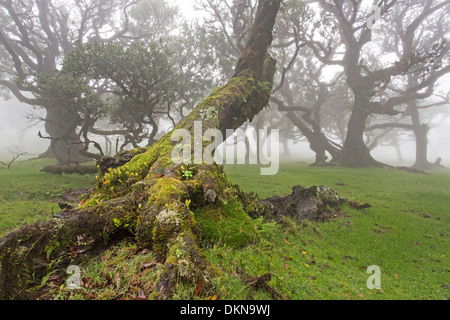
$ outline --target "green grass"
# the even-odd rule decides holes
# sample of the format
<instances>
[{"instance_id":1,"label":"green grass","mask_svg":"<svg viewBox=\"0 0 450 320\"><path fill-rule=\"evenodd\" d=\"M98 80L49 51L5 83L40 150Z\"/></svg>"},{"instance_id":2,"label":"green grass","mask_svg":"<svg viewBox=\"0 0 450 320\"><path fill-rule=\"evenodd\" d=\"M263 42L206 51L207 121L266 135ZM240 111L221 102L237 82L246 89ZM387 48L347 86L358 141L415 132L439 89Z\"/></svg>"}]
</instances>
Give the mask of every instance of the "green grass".
<instances>
[{"instance_id":1,"label":"green grass","mask_svg":"<svg viewBox=\"0 0 450 320\"><path fill-rule=\"evenodd\" d=\"M144 293L152 292L155 288L155 284L157 279L157 272L161 264L154 262L153 256L145 251L139 250L135 244L126 239L101 254L101 256L94 258L81 269L82 277L81 289L77 290L69 290L63 284L61 288L54 284L50 284L50 291L54 299L69 300L91 300L134 299L140 295L147 297Z\"/></svg>"},{"instance_id":2,"label":"green grass","mask_svg":"<svg viewBox=\"0 0 450 320\"><path fill-rule=\"evenodd\" d=\"M91 175L82 176L76 175L64 175L58 176L49 173L39 172L45 165L53 164L52 160L45 159L14 162L10 170L6 169L0 169L0 237L4 236L7 232L17 228L22 225L40 220L45 221L52 218L52 213L56 213L60 210L58 204L61 195L67 192L83 188L88 188L93 185L94 177Z\"/></svg>"},{"instance_id":3,"label":"green grass","mask_svg":"<svg viewBox=\"0 0 450 320\"><path fill-rule=\"evenodd\" d=\"M241 250L219 247L208 250L209 257L222 265L229 275L220 280L224 287L231 286L233 270L238 267L243 268L250 274L258 275L270 272L279 279L272 279L272 284L291 299L446 299L450 297L449 289L445 289L450 283L449 243L450 225L450 176L447 171L428 175L412 174L396 170L378 169L312 168L302 165L289 164L283 165L278 175L270 177L259 176L258 167L240 166L230 166L227 171L231 180L239 182L245 191L254 191L262 197L290 193L292 185L328 185L349 199L372 204L372 208L358 211L345 208L346 215L327 223L312 222L299 226L297 233L281 235L278 229L263 245L250 246ZM381 268L381 290L369 290L365 284L368 278L367 267L375 264ZM245 298L246 290L239 291L236 283L236 289L228 288L222 292L224 298ZM313 227L321 234L314 233ZM344 187L335 184L344 183ZM227 257L225 263L222 257Z\"/></svg>"},{"instance_id":4,"label":"green grass","mask_svg":"<svg viewBox=\"0 0 450 320\"><path fill-rule=\"evenodd\" d=\"M269 284L288 299L450 299L450 251L450 171L442 170L426 175L409 173L392 169L353 169L337 167L323 168L311 168L302 163L283 164L277 176L260 176L258 166L228 166L226 170L231 180L240 184L244 190L256 192L261 198L289 194L294 185L327 185L349 199L373 205L370 209L354 210L344 206L345 214L329 222L309 222L284 226L264 223L260 220L247 221L237 206L235 212L220 210L208 217L207 209L195 212L196 219L204 226L205 254L221 273L213 280L214 292L207 295L215 294L222 299L246 299L250 291L239 278L239 268L254 277L270 272L273 276ZM22 224L50 218L52 209L57 211L57 199L62 187L67 190L91 186L93 176L55 176L39 172L45 161L16 162L11 170L0 170L0 231L2 235ZM158 267L147 271L140 268L140 265L151 262L151 255L137 255L132 242L128 241L110 249L82 266L83 276L88 286L77 294L56 288L52 290L54 298L101 299L134 298L141 289L147 297L151 295ZM375 264L381 268L381 290L369 290L366 285L369 275L366 268ZM173 299L199 299L194 296L195 285L179 285ZM270 294L261 290L253 292L253 299L271 299ZM245 223L228 223L226 216Z\"/></svg>"}]
</instances>

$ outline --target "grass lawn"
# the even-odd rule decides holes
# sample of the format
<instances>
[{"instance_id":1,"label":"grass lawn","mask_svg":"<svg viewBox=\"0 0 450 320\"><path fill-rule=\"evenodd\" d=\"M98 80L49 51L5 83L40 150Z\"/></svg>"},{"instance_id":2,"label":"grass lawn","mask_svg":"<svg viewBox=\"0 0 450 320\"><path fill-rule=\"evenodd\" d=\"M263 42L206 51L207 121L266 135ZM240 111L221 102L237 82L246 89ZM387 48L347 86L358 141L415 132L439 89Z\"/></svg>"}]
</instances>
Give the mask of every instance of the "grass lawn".
<instances>
[{"instance_id":1,"label":"grass lawn","mask_svg":"<svg viewBox=\"0 0 450 320\"><path fill-rule=\"evenodd\" d=\"M271 299L271 294L259 290L252 293L240 279L239 269L255 277L269 272L273 276L269 284L286 298L293 299L450 299L450 171L442 170L425 175L409 173L392 169L353 169L337 167L323 168L311 168L302 163L282 164L277 176L260 176L258 166L228 166L226 169L231 180L239 183L244 190L256 192L261 198L289 194L294 185L326 185L333 188L348 199L371 204L371 208L357 211L344 206L345 214L329 222L306 222L299 225L283 226L254 220L254 230L242 227L232 232L246 234L250 244L244 246L234 245L223 224L215 235L214 241L204 248L204 252L221 273L213 280L214 292L209 293L223 299L245 299L251 294L254 299ZM66 191L92 186L93 176L55 176L39 172L46 160L16 162L11 170L0 170L0 236L24 223L51 218L52 209L58 211L57 198ZM77 293L69 292L60 284L51 291L53 298L105 299L134 297L139 294L151 295L158 265L153 263L152 268L143 269L142 265L152 263L151 255L140 255L132 241L128 240L108 250L102 255L81 266L86 287ZM366 285L368 277L367 267L377 265L381 270L381 289L369 290ZM195 285L179 285L173 299L194 299ZM204 218L201 212L195 212L198 222ZM213 232L214 225L210 224L207 232Z\"/></svg>"},{"instance_id":2,"label":"grass lawn","mask_svg":"<svg viewBox=\"0 0 450 320\"><path fill-rule=\"evenodd\" d=\"M268 197L274 194L288 194L293 185L328 185L349 199L371 204L372 208L357 211L346 208L344 216L327 223L309 222L304 226L300 226L295 234L289 233L283 236L274 233L265 246L254 246L224 254L229 249L217 248L208 251L212 259L217 253L227 257L227 268L241 265L252 274L272 273L280 279L271 280L292 299L450 299L450 240L450 173L444 170L428 175L414 174L391 169L353 169L337 167L323 168L312 168L304 165L284 164L277 176L267 177L260 176L257 167L244 166L228 167L227 171L231 180L239 182L245 191L254 191L262 197ZM367 266L376 265L381 268L381 290L369 290L366 285L368 277ZM232 296L237 292L233 289L228 297L245 298L243 294Z\"/></svg>"},{"instance_id":3,"label":"grass lawn","mask_svg":"<svg viewBox=\"0 0 450 320\"><path fill-rule=\"evenodd\" d=\"M17 228L24 224L37 221L38 220L45 221L52 218L52 213L56 213L60 211L58 204L61 195L71 191L83 188L90 188L94 180L94 175L87 175L83 176L77 175L53 175L49 173L44 173L39 171L46 165L53 164L52 160L45 159L14 162L10 170L6 169L0 169L0 237L4 236L7 232Z\"/></svg>"}]
</instances>

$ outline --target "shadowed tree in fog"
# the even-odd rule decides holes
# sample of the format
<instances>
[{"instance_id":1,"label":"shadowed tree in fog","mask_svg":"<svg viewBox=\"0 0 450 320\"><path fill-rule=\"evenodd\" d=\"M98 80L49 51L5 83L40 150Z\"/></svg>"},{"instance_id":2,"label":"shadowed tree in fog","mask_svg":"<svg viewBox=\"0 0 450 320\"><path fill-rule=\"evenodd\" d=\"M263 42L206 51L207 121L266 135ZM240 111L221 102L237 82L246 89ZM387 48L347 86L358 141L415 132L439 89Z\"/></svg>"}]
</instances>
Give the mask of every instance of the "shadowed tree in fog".
<instances>
[{"instance_id":1,"label":"shadowed tree in fog","mask_svg":"<svg viewBox=\"0 0 450 320\"><path fill-rule=\"evenodd\" d=\"M273 91L271 99L282 113L282 116L287 117L308 142L311 149L315 154L314 166L327 165L327 152L332 156L331 163L339 160L341 147L334 143L325 135L322 127L323 119L323 108L332 95L330 93L331 87L338 81L339 77L329 83L323 80L323 73L324 65L320 63L306 46L300 35L305 25L309 23L312 12L302 5L293 1L286 3L276 25L277 41L278 67L281 71L278 79L279 83Z\"/></svg>"},{"instance_id":2,"label":"shadowed tree in fog","mask_svg":"<svg viewBox=\"0 0 450 320\"><path fill-rule=\"evenodd\" d=\"M448 10L441 10L433 12L433 2L429 1L424 4L414 1L408 1L403 7L395 7L386 18L390 26L384 26L380 33L382 38L385 34L394 41L384 42L384 49L388 52L394 52L397 58L401 59L402 55L410 54L423 48L431 52L440 46L446 47L446 52L433 63L425 68L417 68L403 76L400 76L389 84L382 94L385 100L394 99L402 112L400 117L391 117L390 121L383 123L372 123L368 130L397 128L414 132L416 148L416 158L413 167L417 169L424 170L431 168L432 164L428 161L427 152L429 126L421 121L421 113L426 109L449 105L449 91L441 96L435 94L437 84L442 76L450 73L450 56L449 52L450 20L448 16ZM405 14L409 7L415 7L419 10L419 15L408 18ZM408 25L408 19L414 18L413 22ZM405 122L406 118L410 118L410 122ZM450 8L449 2L447 0L447 8ZM422 18L431 15L427 20Z\"/></svg>"},{"instance_id":3,"label":"shadowed tree in fog","mask_svg":"<svg viewBox=\"0 0 450 320\"><path fill-rule=\"evenodd\" d=\"M45 128L49 137L52 141L51 150L60 162L74 161L85 159L79 153L84 147L79 138L79 134L75 131L76 125L68 110L56 100L43 105L30 94L30 88L20 81L28 82L33 75L42 73L47 75L51 75L58 70L64 57L73 50L76 41L83 43L110 41L118 39L125 39L129 40L147 38L161 34L167 27L168 22L166 12L171 11L162 1L125 0L103 1L94 0L61 2L53 0L23 0L19 1L4 0L0 2L0 57L1 61L0 74L0 86L6 88L22 102L44 108L46 112Z\"/></svg>"},{"instance_id":4,"label":"shadowed tree in fog","mask_svg":"<svg viewBox=\"0 0 450 320\"><path fill-rule=\"evenodd\" d=\"M172 101L175 88L175 74L169 63L168 50L161 45L154 43L145 44L136 42L126 46L116 42L107 42L84 45L71 52L65 60L63 70L73 76L85 79L84 81L94 81L101 84L109 96L105 104L105 108L112 124L121 129L112 131L95 129L93 125L85 130L100 135L110 135L122 132L125 138L124 146L131 143L135 149L145 139L150 146L156 141L155 137L159 129L158 122L158 116L167 112L167 105Z\"/></svg>"},{"instance_id":5,"label":"shadowed tree in fog","mask_svg":"<svg viewBox=\"0 0 450 320\"><path fill-rule=\"evenodd\" d=\"M279 128L288 136L292 138L295 131L307 139L312 149L316 154L316 165L325 164L326 157L325 152L327 151L332 154L333 160L337 160L339 152L339 146L332 143L321 130L320 119L321 107L325 102L328 91L323 83L318 84L320 76L320 72L311 70L316 68L311 60L311 52L306 50L299 36L299 31L304 23L308 23L309 17L302 3L294 1L288 1L283 4L274 29L274 41L272 50L277 54L277 66L280 71L275 80L275 86L271 100L276 108L268 109L257 117L257 121L251 124L256 130L263 121L270 128ZM229 58L238 56L248 36L249 29L254 18L256 1L226 1L204 0L200 2L199 9L207 13L205 28L210 36L210 41L217 52L219 68L224 75L229 74ZM308 86L311 76L316 72L316 77L311 81L316 81L317 87L311 88L315 85ZM315 99L305 99L312 95L318 95ZM300 100L302 105L298 105Z\"/></svg>"},{"instance_id":6,"label":"shadowed tree in fog","mask_svg":"<svg viewBox=\"0 0 450 320\"><path fill-rule=\"evenodd\" d=\"M368 22L371 15L366 12L362 6L362 1L320 0L321 13L319 17L321 32L316 28L312 28L305 33L304 39L320 61L325 64L339 66L344 69L347 83L354 95L353 107L343 148L341 164L347 166L378 166L383 165L372 158L369 150L364 141L365 124L370 115L379 114L393 116L401 113L396 107L422 93L417 93L433 80L424 80L413 90L409 90L403 95L390 97L386 101L376 100L378 92L383 91L393 78L420 70L424 71L424 75L431 75L442 72L435 70L435 66L439 65L448 49L447 44L437 40L430 48L430 43L423 43L414 49L405 47L397 61L386 66L380 63L370 64L366 51L373 51L372 42L376 43L373 31ZM389 17L389 13L396 5L402 8L403 17L408 17L404 23L405 41L411 42L419 35L422 24L428 19L432 19L435 12L444 12L450 2L422 1L404 2L394 1L380 1L380 15L382 19ZM382 51L378 53L377 60L389 54ZM396 41L387 35L382 41Z\"/></svg>"},{"instance_id":7,"label":"shadowed tree in fog","mask_svg":"<svg viewBox=\"0 0 450 320\"><path fill-rule=\"evenodd\" d=\"M339 96L339 86L342 81L342 77L338 74L333 79L326 81L322 80L323 76L324 65L314 59L311 51L306 48L302 48L299 57L296 57L296 63L282 68L284 71L282 78L282 82L274 91L274 95L270 98L299 131L305 137L309 143L311 150L315 152L315 162L311 165L316 166L322 166L338 163L341 155L342 147L327 136L332 131L331 124L339 122L338 116L333 115L338 113L337 105L341 102L345 103ZM286 64L284 52L278 55L282 65L286 66ZM330 162L326 162L328 158L327 153L331 155ZM325 123L328 128L325 129Z\"/></svg>"}]
</instances>

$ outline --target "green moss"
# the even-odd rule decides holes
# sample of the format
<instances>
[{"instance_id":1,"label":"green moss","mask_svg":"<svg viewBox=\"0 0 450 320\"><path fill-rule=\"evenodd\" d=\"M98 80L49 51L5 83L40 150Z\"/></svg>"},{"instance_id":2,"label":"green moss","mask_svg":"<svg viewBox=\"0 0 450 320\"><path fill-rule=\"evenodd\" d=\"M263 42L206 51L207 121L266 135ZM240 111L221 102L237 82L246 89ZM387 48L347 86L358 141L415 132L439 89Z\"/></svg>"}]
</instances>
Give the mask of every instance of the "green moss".
<instances>
[{"instance_id":1,"label":"green moss","mask_svg":"<svg viewBox=\"0 0 450 320\"><path fill-rule=\"evenodd\" d=\"M159 258L169 257L172 254L167 251L172 245L167 245L174 241L175 236L187 233L191 234L194 238L193 231L195 228L196 222L192 214L188 211L184 209L177 211L170 209L165 209L154 216L154 219L146 223L146 227L152 231L149 235L151 239L147 239L147 240Z\"/></svg>"},{"instance_id":2,"label":"green moss","mask_svg":"<svg viewBox=\"0 0 450 320\"><path fill-rule=\"evenodd\" d=\"M184 196L186 189L183 182L177 179L173 178L166 178L157 180L155 184L148 190L149 198L148 203L157 207L166 206L167 208L171 207L172 208L175 203L171 203L170 200L177 202L177 200Z\"/></svg>"},{"instance_id":3,"label":"green moss","mask_svg":"<svg viewBox=\"0 0 450 320\"><path fill-rule=\"evenodd\" d=\"M126 229L131 231L134 232L136 228L137 224L137 218L139 209L135 212L131 211L130 214L120 218L113 218L113 222L116 228L121 229Z\"/></svg>"},{"instance_id":4,"label":"green moss","mask_svg":"<svg viewBox=\"0 0 450 320\"><path fill-rule=\"evenodd\" d=\"M252 71L248 69L248 72L236 77L232 78L228 83L221 87L214 90L213 93L199 104L178 127L190 130L192 128L194 121L202 119L204 127L213 128L221 128L220 123L219 115L222 114L225 108L234 107L238 108L251 100L252 88L257 88L257 81ZM248 117L248 112L243 116ZM246 118L241 123L245 122ZM243 110L246 108L240 108Z\"/></svg>"},{"instance_id":5,"label":"green moss","mask_svg":"<svg viewBox=\"0 0 450 320\"><path fill-rule=\"evenodd\" d=\"M132 159L128 165L127 168L129 171L138 173L141 177L145 177L148 173L150 169L156 162L160 165L165 167L169 167L172 163L171 159L170 159L173 146L170 140L171 136L168 134L162 138L149 151Z\"/></svg>"},{"instance_id":6,"label":"green moss","mask_svg":"<svg viewBox=\"0 0 450 320\"><path fill-rule=\"evenodd\" d=\"M208 107L210 108L204 109L199 111L201 118L207 120L213 117L217 117L218 115L217 109L213 107Z\"/></svg>"},{"instance_id":7,"label":"green moss","mask_svg":"<svg viewBox=\"0 0 450 320\"><path fill-rule=\"evenodd\" d=\"M234 248L238 248L246 246L254 242L258 239L258 231L254 221L245 213L241 204L235 199L233 198L225 202L224 201L218 205L210 205L196 211L194 211L195 217L200 226L202 241L206 244L217 243L221 243Z\"/></svg>"},{"instance_id":8,"label":"green moss","mask_svg":"<svg viewBox=\"0 0 450 320\"><path fill-rule=\"evenodd\" d=\"M157 176L151 172L151 168L157 166L163 168L168 167L172 165L171 156L172 147L169 134L162 138L151 148L144 152L143 149L136 149L136 154L131 160L120 167L113 169L109 169L107 173L103 176L97 176L95 185L95 189L91 196L84 204L84 206L93 206L101 204L101 202L123 196L129 193L136 184L146 178L154 178Z\"/></svg>"}]
</instances>

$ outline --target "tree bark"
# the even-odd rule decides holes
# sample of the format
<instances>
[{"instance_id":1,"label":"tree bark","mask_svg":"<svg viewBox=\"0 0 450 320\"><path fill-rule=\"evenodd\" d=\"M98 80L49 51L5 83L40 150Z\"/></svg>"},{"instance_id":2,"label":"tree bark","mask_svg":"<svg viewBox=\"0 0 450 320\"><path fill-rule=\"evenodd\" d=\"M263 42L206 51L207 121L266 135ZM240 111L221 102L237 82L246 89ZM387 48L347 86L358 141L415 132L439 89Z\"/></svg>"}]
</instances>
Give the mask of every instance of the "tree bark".
<instances>
[{"instance_id":1,"label":"tree bark","mask_svg":"<svg viewBox=\"0 0 450 320\"><path fill-rule=\"evenodd\" d=\"M423 124L418 126L414 126L413 131L415 136L416 144L416 159L415 163L412 167L419 170L425 170L429 169L433 166L428 160L427 154L428 152L428 137L429 127L425 124Z\"/></svg>"},{"instance_id":2,"label":"tree bark","mask_svg":"<svg viewBox=\"0 0 450 320\"><path fill-rule=\"evenodd\" d=\"M88 161L91 160L79 153L84 150L84 145L76 132L77 122L72 117L72 115L63 108L46 108L47 114L45 121L45 128L51 140L50 147L53 153L54 157L58 160L59 164L67 164Z\"/></svg>"},{"instance_id":3,"label":"tree bark","mask_svg":"<svg viewBox=\"0 0 450 320\"><path fill-rule=\"evenodd\" d=\"M431 168L432 164L428 160L428 135L429 129L428 125L421 123L419 109L415 100L413 100L408 102L408 108L411 114L412 128L415 136L416 148L416 159L415 163L412 167L419 170L426 170ZM417 77L410 75L408 79L410 86L415 85L417 81Z\"/></svg>"},{"instance_id":4,"label":"tree bark","mask_svg":"<svg viewBox=\"0 0 450 320\"><path fill-rule=\"evenodd\" d=\"M371 156L369 148L366 145L363 138L366 125L366 121L370 113L365 108L364 99L359 98L356 94L354 105L351 116L348 123L348 129L346 139L344 143L340 163L342 166L355 167L367 167L374 166L381 167L384 165L377 161Z\"/></svg>"}]
</instances>

